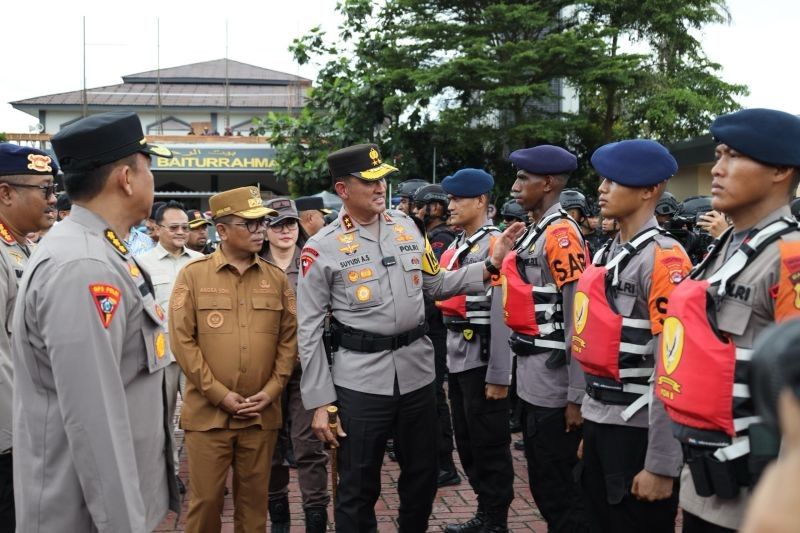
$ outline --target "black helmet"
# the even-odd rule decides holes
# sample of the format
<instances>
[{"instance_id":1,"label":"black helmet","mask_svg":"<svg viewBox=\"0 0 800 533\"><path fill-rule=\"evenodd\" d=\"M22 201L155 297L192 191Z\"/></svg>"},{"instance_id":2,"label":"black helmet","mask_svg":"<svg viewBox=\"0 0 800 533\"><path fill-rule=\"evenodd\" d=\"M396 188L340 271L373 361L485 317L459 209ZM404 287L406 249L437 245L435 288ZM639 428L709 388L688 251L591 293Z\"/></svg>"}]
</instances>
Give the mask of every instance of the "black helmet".
<instances>
[{"instance_id":1,"label":"black helmet","mask_svg":"<svg viewBox=\"0 0 800 533\"><path fill-rule=\"evenodd\" d=\"M795 218L800 220L800 196L799 198L795 198L791 201L790 206L791 212L792 214Z\"/></svg>"},{"instance_id":2,"label":"black helmet","mask_svg":"<svg viewBox=\"0 0 800 533\"><path fill-rule=\"evenodd\" d=\"M589 207L585 195L580 191L573 189L564 189L560 195L559 202L564 210L575 209L579 209L585 217L590 215Z\"/></svg>"},{"instance_id":3,"label":"black helmet","mask_svg":"<svg viewBox=\"0 0 800 533\"><path fill-rule=\"evenodd\" d=\"M416 203L428 204L437 201L443 203L446 207L449 202L448 195L440 185L436 184L428 184L420 187L413 193L413 201Z\"/></svg>"},{"instance_id":4,"label":"black helmet","mask_svg":"<svg viewBox=\"0 0 800 533\"><path fill-rule=\"evenodd\" d=\"M515 218L523 222L528 222L528 214L516 200L512 199L503 204L499 215L503 218Z\"/></svg>"},{"instance_id":5,"label":"black helmet","mask_svg":"<svg viewBox=\"0 0 800 533\"><path fill-rule=\"evenodd\" d=\"M430 184L427 181L419 178L412 178L400 183L393 192L394 196L412 198L416 190L425 185Z\"/></svg>"},{"instance_id":6,"label":"black helmet","mask_svg":"<svg viewBox=\"0 0 800 533\"><path fill-rule=\"evenodd\" d=\"M707 212L712 210L711 201L710 196L691 196L682 202L678 211L678 214L683 217L689 218L696 217L698 214Z\"/></svg>"},{"instance_id":7,"label":"black helmet","mask_svg":"<svg viewBox=\"0 0 800 533\"><path fill-rule=\"evenodd\" d=\"M665 216L675 215L679 211L680 206L675 197L671 193L664 191L655 208L655 214Z\"/></svg>"}]
</instances>

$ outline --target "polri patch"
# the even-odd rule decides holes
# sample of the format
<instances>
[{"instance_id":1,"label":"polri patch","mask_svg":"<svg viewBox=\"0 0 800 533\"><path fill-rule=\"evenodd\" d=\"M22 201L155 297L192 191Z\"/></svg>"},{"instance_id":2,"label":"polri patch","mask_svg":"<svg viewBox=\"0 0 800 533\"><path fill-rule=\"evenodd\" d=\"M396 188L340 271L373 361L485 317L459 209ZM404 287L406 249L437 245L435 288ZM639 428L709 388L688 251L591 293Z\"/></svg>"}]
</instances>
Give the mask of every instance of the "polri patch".
<instances>
[{"instance_id":1,"label":"polri patch","mask_svg":"<svg viewBox=\"0 0 800 533\"><path fill-rule=\"evenodd\" d=\"M117 287L107 284L90 284L89 289L93 300L99 313L102 324L104 328L108 328L118 308L121 301L121 292Z\"/></svg>"}]
</instances>

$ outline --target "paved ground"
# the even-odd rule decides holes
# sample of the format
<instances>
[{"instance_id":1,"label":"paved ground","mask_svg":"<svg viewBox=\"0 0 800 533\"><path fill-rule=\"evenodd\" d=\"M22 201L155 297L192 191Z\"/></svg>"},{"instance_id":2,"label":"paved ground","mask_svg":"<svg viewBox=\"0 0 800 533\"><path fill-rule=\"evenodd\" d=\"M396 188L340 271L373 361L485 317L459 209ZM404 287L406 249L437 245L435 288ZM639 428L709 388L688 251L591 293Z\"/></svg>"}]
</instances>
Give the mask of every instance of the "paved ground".
<instances>
[{"instance_id":1,"label":"paved ground","mask_svg":"<svg viewBox=\"0 0 800 533\"><path fill-rule=\"evenodd\" d=\"M547 528L533 501L527 486L527 475L525 459L523 453L512 449L515 473L514 487L515 495L509 514L509 528L516 533L533 531L539 533L547 533ZM445 524L470 518L475 514L476 498L465 479L460 485L440 489L437 494L431 518L429 531L442 531ZM399 505L399 499L396 488L399 471L399 465L385 456L383 468L381 497L376 505L376 513L380 532L397 532L396 516ZM304 533L304 518L297 480L297 470L291 470L290 495L290 503L292 516L292 533ZM184 531L184 523L188 502L188 494L184 499L181 520L176 524L174 512L170 514L156 531L163 532ZM233 533L233 510L232 497L229 493L225 498L222 519L222 533ZM189 477L185 454L181 454L181 477L184 481ZM520 434L514 434L513 438L520 438ZM183 437L179 435L179 447ZM676 531L680 532L680 526Z\"/></svg>"}]
</instances>

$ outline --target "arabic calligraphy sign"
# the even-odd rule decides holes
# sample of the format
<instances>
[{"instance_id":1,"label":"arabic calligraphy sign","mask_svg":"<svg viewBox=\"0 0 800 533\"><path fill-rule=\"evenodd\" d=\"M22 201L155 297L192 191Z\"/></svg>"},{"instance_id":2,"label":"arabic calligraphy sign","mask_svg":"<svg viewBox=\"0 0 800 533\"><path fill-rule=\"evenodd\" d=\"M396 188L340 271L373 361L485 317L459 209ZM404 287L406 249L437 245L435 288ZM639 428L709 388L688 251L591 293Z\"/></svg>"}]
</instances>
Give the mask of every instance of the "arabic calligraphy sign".
<instances>
[{"instance_id":1,"label":"arabic calligraphy sign","mask_svg":"<svg viewBox=\"0 0 800 533\"><path fill-rule=\"evenodd\" d=\"M152 170L175 171L217 171L221 172L230 171L271 171L275 165L275 150L270 147L261 146L257 147L236 145L211 146L207 145L166 145L175 155L170 159L152 157Z\"/></svg>"}]
</instances>

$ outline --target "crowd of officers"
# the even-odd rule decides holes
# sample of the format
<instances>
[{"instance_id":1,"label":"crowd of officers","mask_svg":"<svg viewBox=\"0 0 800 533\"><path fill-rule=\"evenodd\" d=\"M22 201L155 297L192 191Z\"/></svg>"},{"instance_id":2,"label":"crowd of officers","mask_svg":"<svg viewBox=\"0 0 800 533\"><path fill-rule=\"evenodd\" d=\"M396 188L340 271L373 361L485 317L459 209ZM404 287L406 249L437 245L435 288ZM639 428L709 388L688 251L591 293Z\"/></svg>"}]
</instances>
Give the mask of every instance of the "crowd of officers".
<instances>
[{"instance_id":1,"label":"crowd of officers","mask_svg":"<svg viewBox=\"0 0 800 533\"><path fill-rule=\"evenodd\" d=\"M478 499L473 518L444 527L449 533L505 533L514 496L511 433L519 425L532 495L551 532L673 532L679 504L685 532L725 532L742 527L751 490L778 448L766 446L747 380L754 346L768 326L800 315L800 228L788 204L800 180L800 118L775 110L749 109L718 117L710 127L717 144L710 199L690 198L681 206L665 189L678 164L665 147L651 140L631 139L601 146L590 158L599 179L597 206L603 227L580 191L566 188L578 158L563 147L543 145L515 150L508 158L517 175L496 227L490 215L494 178L482 169L464 168L436 184L411 179L400 184L398 210L386 210L387 178L397 172L370 143L331 152L327 163L342 209L326 226L320 198L262 200L258 189L244 186L210 198L210 219L175 202L154 204L150 157L171 157L169 150L146 143L136 114L113 112L82 119L51 138L57 160L37 149L0 143L0 296L4 327L0 332L0 531L152 531L189 491L188 531L219 531L227 476L232 468L235 530L263 532L269 515L273 531L289 531L289 464L297 465L307 532L323 532L329 525L329 469L336 473L332 516L337 532L374 532L386 444L402 469L398 482L400 532L426 532L437 488L461 483L453 451ZM180 480L173 422L178 394L190 478ZM55 179L61 170L71 204L55 196ZM48 231L34 247L29 235ZM213 226L219 245L210 244L208 229ZM147 235L134 227L147 218Z\"/></svg>"}]
</instances>

